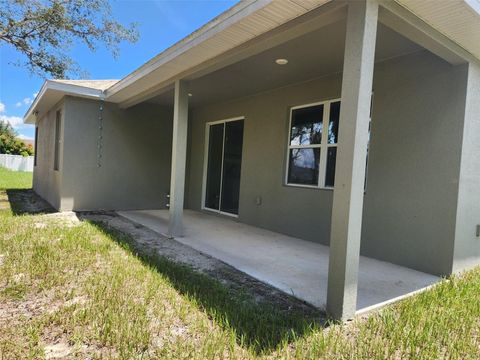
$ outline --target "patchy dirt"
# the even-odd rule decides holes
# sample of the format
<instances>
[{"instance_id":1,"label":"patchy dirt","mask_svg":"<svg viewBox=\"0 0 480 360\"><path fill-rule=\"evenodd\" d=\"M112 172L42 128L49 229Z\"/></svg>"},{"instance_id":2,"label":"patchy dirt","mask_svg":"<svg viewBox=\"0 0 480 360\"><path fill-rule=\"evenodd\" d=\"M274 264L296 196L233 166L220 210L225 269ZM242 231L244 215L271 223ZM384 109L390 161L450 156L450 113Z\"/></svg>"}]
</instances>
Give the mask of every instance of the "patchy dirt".
<instances>
[{"instance_id":1,"label":"patchy dirt","mask_svg":"<svg viewBox=\"0 0 480 360\"><path fill-rule=\"evenodd\" d=\"M104 271L108 274L109 261L97 254L97 259L92 265L78 273L75 279L53 288L36 292L25 290L25 284L34 285L27 276L20 272L10 277L10 285L19 285L11 289L12 297L3 299L0 305L0 341L4 339L16 339L3 350L0 343L0 358L2 358L2 350L16 358L21 358L15 354L34 352L33 358L59 359L74 358L109 358L120 357L115 348L106 345L94 339L78 341L71 328L60 326L52 320L72 306L73 315L88 308L93 300L79 291L79 281L89 273ZM55 212L31 190L16 190L8 195L15 214L39 214L32 219L32 225L39 230L54 224L60 224L62 228L76 226L84 221L91 221L103 224L98 227L113 229L127 236L134 253L147 256L155 254L174 262L186 265L195 270L219 281L234 293L247 293L259 303L271 305L277 309L285 312L294 311L303 313L312 321L324 323L325 317L318 309L248 275L217 259L155 232L148 228L120 216L114 212L64 213ZM191 323L182 318L167 325L163 324L150 307L147 311L152 335L150 343L152 349L160 349L172 343L190 342L196 335ZM34 323L41 320L44 326L32 348L32 344L19 340L28 335L16 332L27 322ZM0 253L0 273L5 265L6 253ZM91 242L104 240L100 233L92 233ZM58 242L62 235L49 237L49 242ZM0 291L5 289L0 276ZM7 195L0 192L0 198Z\"/></svg>"},{"instance_id":2,"label":"patchy dirt","mask_svg":"<svg viewBox=\"0 0 480 360\"><path fill-rule=\"evenodd\" d=\"M53 213L57 211L48 203L39 196L31 189L10 189L6 191L8 198L7 202L8 202L13 212L18 215L25 214L30 214ZM4 199L0 199L0 201L4 201ZM8 208L8 204L6 204L6 208ZM2 207L0 204L0 208Z\"/></svg>"},{"instance_id":3,"label":"patchy dirt","mask_svg":"<svg viewBox=\"0 0 480 360\"><path fill-rule=\"evenodd\" d=\"M67 343L63 342L58 342L60 343L52 344L44 346L45 358L48 359L59 359L67 357L72 351L71 347Z\"/></svg>"},{"instance_id":4,"label":"patchy dirt","mask_svg":"<svg viewBox=\"0 0 480 360\"><path fill-rule=\"evenodd\" d=\"M57 212L53 213L45 214L42 216L43 222L37 222L34 226L42 227L52 223L59 224L66 227L73 227L81 224L81 220L80 220L75 212Z\"/></svg>"},{"instance_id":5,"label":"patchy dirt","mask_svg":"<svg viewBox=\"0 0 480 360\"><path fill-rule=\"evenodd\" d=\"M8 199L16 214L30 213L35 214L44 214L34 226L42 228L52 221L59 221L68 226L74 226L85 220L100 222L126 235L134 241L131 245L138 254L148 255L155 253L172 261L186 265L199 272L206 274L219 281L230 289L249 293L259 303L269 303L284 311L295 310L301 311L323 322L324 316L317 308L254 278L215 258L174 240L166 237L144 226L123 217L113 212L56 212L50 205L31 190L8 190Z\"/></svg>"},{"instance_id":6,"label":"patchy dirt","mask_svg":"<svg viewBox=\"0 0 480 360\"><path fill-rule=\"evenodd\" d=\"M147 255L155 253L175 262L187 265L199 272L209 275L234 291L240 291L248 293L259 303L269 303L284 311L297 310L317 318L321 321L325 319L323 314L317 308L265 283L260 281L209 255L194 249L173 239L168 238L144 226L123 217L113 212L86 212L77 214L80 219L103 223L107 226L117 230L135 241L131 244L133 249L140 254Z\"/></svg>"},{"instance_id":7,"label":"patchy dirt","mask_svg":"<svg viewBox=\"0 0 480 360\"><path fill-rule=\"evenodd\" d=\"M21 322L23 317L24 318L32 319L46 313L53 313L65 305L65 304L58 300L55 300L55 290L47 291L41 294L33 294L19 301L18 299L3 299L0 305L0 323L8 323L6 322L14 323Z\"/></svg>"},{"instance_id":8,"label":"patchy dirt","mask_svg":"<svg viewBox=\"0 0 480 360\"><path fill-rule=\"evenodd\" d=\"M2 207L5 203L5 209L10 208L15 215L32 214L39 215L43 215L38 221L34 223L34 227L38 229L44 228L53 221L60 222L66 226L74 226L80 224L80 221L75 212L58 212L47 202L39 196L31 189L10 189L5 192L0 192L0 211Z\"/></svg>"},{"instance_id":9,"label":"patchy dirt","mask_svg":"<svg viewBox=\"0 0 480 360\"><path fill-rule=\"evenodd\" d=\"M5 210L9 210L10 208L10 204L8 200L8 195L7 197L6 192L0 191L0 211Z\"/></svg>"}]
</instances>

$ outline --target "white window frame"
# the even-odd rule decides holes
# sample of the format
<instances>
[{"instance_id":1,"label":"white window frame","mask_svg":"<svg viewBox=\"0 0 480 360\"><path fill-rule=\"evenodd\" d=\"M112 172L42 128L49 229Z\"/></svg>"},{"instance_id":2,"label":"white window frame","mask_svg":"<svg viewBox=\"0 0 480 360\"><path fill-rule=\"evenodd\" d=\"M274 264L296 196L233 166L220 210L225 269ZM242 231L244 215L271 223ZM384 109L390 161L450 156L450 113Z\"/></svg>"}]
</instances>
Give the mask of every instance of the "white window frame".
<instances>
[{"instance_id":1,"label":"white window frame","mask_svg":"<svg viewBox=\"0 0 480 360\"><path fill-rule=\"evenodd\" d=\"M245 121L244 115L239 117L229 118L205 123L205 135L204 154L203 175L202 184L202 188L201 209L207 211L231 217L238 218L239 214L233 214L216 209L209 208L205 206L206 194L207 171L208 169L209 147L209 142L210 126L218 124L224 124L229 122L238 121L242 120ZM222 171L220 175L220 197L219 204L221 204L221 197L223 182L223 155L222 158ZM223 150L225 145L225 130L224 128L223 139ZM240 213L240 207L238 212ZM242 158L243 160L243 153Z\"/></svg>"},{"instance_id":2,"label":"white window frame","mask_svg":"<svg viewBox=\"0 0 480 360\"><path fill-rule=\"evenodd\" d=\"M331 103L337 102L341 102L341 98L336 98L323 101L295 106L290 108L289 122L286 156L286 160L284 184L287 186L317 189L332 190L335 188L330 186L325 186L326 167L328 148L338 146L338 141L334 144L328 144L328 132L330 120L330 109ZM292 114L294 110L299 109L306 108L319 105L323 105L323 114L322 135L320 144L302 145L291 145ZM320 148L320 153L318 181L318 185L314 185L290 183L288 182L288 178L290 162L290 149L300 149L302 148Z\"/></svg>"}]
</instances>

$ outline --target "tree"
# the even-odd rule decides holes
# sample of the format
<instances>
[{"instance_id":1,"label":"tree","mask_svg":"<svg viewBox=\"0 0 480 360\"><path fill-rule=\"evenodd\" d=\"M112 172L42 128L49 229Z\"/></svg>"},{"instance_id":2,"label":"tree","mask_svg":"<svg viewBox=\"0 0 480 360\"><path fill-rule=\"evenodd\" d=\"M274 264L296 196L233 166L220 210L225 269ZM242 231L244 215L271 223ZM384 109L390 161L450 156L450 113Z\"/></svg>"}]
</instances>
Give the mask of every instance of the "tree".
<instances>
[{"instance_id":1,"label":"tree","mask_svg":"<svg viewBox=\"0 0 480 360\"><path fill-rule=\"evenodd\" d=\"M0 154L6 154L28 156L33 155L34 151L31 145L27 144L17 137L17 134L11 125L7 122L0 121Z\"/></svg>"},{"instance_id":2,"label":"tree","mask_svg":"<svg viewBox=\"0 0 480 360\"><path fill-rule=\"evenodd\" d=\"M31 72L43 75L49 74L55 78L67 78L69 74L79 74L78 66L68 55L68 51L72 46L74 42L85 44L90 50L95 51L100 46L106 46L116 58L119 53L119 44L123 41L134 42L139 38L135 23L126 27L111 18L111 9L108 0L0 0L0 45L10 45L26 57L25 61L18 64L25 64Z\"/></svg>"}]
</instances>

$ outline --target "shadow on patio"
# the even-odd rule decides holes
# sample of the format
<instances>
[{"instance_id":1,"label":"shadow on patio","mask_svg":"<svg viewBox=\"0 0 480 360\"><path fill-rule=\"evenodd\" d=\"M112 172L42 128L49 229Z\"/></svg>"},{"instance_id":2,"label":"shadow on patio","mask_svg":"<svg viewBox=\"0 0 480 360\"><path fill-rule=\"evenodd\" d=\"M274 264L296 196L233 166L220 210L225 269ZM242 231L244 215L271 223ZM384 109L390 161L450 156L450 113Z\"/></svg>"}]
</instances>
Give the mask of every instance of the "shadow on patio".
<instances>
[{"instance_id":1,"label":"shadow on patio","mask_svg":"<svg viewBox=\"0 0 480 360\"><path fill-rule=\"evenodd\" d=\"M264 298L259 301L255 293L256 289L240 283L231 284L231 274L227 274L229 281L220 281L226 274L217 274L216 278L198 272L188 266L170 260L160 255L156 252L148 251L135 240L102 221L93 221L87 217L80 216L82 220L87 221L93 225L123 247L134 254L148 266L167 278L171 284L178 292L194 301L211 319L224 328L233 329L236 334L236 341L240 346L250 348L257 353L268 353L275 350L280 344L287 344L301 337L309 334L315 329L327 326L328 322L322 312L308 305L302 304L292 297L290 305L286 306L287 302L279 303L271 302ZM238 271L232 268L226 271Z\"/></svg>"},{"instance_id":2,"label":"shadow on patio","mask_svg":"<svg viewBox=\"0 0 480 360\"><path fill-rule=\"evenodd\" d=\"M329 247L322 244L304 240L253 226L227 218L187 209L184 212L184 236L176 238L175 240L200 252L220 260L260 281L321 309L326 309L328 279ZM438 277L394 264L360 255L358 278L357 312L364 312L393 301L438 282ZM168 210L140 210L138 211L118 211L121 216L135 223L140 224L159 234L168 233Z\"/></svg>"},{"instance_id":3,"label":"shadow on patio","mask_svg":"<svg viewBox=\"0 0 480 360\"><path fill-rule=\"evenodd\" d=\"M269 354L280 346L288 344L327 326L329 322L321 311L273 288L251 277L216 259L210 258L218 264L212 272L202 273L192 267L172 260L155 251L145 251L152 248L142 247L137 238L114 227L110 224L96 219L107 218L123 221L134 229L141 229L155 237L154 245L162 241L168 243L177 242L164 238L147 228L111 213L76 213L79 219L94 226L112 240L137 257L148 267L163 277L183 296L191 300L218 325L227 330L233 330L238 345L251 350L258 354ZM39 197L30 189L8 189L5 193L9 196L1 200L9 203L14 215L54 213L54 209ZM201 256L207 256L191 248L190 252L194 252ZM188 247L179 243L180 247ZM188 249L182 253L188 253Z\"/></svg>"}]
</instances>

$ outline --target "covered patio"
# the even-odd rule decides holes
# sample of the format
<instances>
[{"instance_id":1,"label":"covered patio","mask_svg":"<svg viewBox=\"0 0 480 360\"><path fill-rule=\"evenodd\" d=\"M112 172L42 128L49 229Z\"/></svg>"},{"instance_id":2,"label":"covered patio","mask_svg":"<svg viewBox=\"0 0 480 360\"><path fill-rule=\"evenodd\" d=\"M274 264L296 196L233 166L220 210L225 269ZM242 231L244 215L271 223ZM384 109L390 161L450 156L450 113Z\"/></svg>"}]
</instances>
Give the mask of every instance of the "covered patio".
<instances>
[{"instance_id":1,"label":"covered patio","mask_svg":"<svg viewBox=\"0 0 480 360\"><path fill-rule=\"evenodd\" d=\"M480 66L472 51L476 38L456 30L478 22L465 2L432 3L404 0L268 1L242 1L195 32L159 54L120 81L46 81L25 119L40 126L39 153L44 155L35 171L34 189L61 211L114 211L220 259L253 276L322 308L339 321L350 319L359 311L400 297L477 263L480 256L478 214L480 201L475 201L480 174L477 170ZM440 21L436 16L447 18L464 11L455 21Z\"/></svg>"},{"instance_id":2,"label":"covered patio","mask_svg":"<svg viewBox=\"0 0 480 360\"><path fill-rule=\"evenodd\" d=\"M446 44L440 44L434 32L395 4L371 1L349 1L328 3L241 47L211 60L208 65L163 83L154 77L150 90L121 102L122 89L113 96L125 108L147 104L172 110L171 163L161 169L171 175L164 210L119 212L124 216L221 260L248 274L327 311L333 317L346 320L363 311L429 286L448 273L449 242L447 210L451 196L444 196L444 203L438 203L438 191L454 191L449 181L456 175L448 173L440 175L432 157L450 127L454 127L449 110L454 109L458 99L451 83L461 84L466 62ZM295 108L308 120L294 120ZM294 132L306 133L306 139L298 140Z\"/></svg>"},{"instance_id":3,"label":"covered patio","mask_svg":"<svg viewBox=\"0 0 480 360\"><path fill-rule=\"evenodd\" d=\"M328 275L329 247L244 224L230 219L191 210L184 210L184 236L174 239L210 256L217 258L249 275L322 309L326 309ZM434 284L440 279L435 276L367 257L361 255L358 277L357 313L364 312L400 298ZM169 215L167 210L141 210L137 211L120 211L120 215L164 235L168 233L168 221Z\"/></svg>"}]
</instances>

